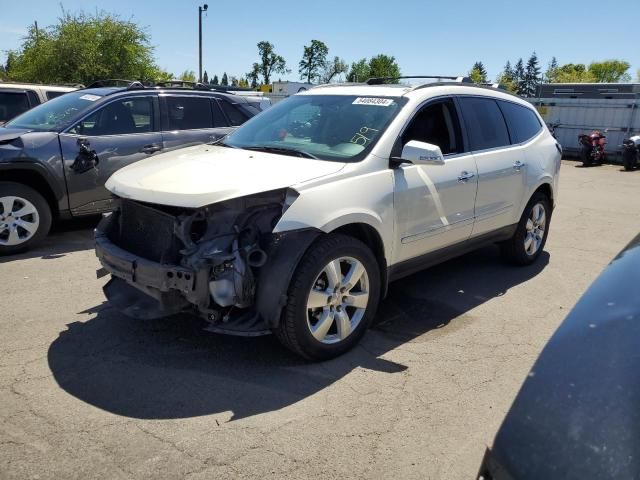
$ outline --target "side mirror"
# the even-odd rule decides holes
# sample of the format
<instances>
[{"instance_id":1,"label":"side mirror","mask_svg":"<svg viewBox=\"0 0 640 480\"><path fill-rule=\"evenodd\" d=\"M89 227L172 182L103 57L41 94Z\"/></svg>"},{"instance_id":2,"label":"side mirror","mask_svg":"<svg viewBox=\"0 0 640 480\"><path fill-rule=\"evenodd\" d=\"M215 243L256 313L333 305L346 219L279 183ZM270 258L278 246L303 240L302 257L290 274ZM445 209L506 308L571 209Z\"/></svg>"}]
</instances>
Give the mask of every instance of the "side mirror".
<instances>
[{"instance_id":1,"label":"side mirror","mask_svg":"<svg viewBox=\"0 0 640 480\"><path fill-rule=\"evenodd\" d=\"M392 158L392 165L397 166L403 163L410 163L418 165L444 165L444 158L440 148L436 145L419 141L414 140L407 142L403 148L400 158Z\"/></svg>"}]
</instances>

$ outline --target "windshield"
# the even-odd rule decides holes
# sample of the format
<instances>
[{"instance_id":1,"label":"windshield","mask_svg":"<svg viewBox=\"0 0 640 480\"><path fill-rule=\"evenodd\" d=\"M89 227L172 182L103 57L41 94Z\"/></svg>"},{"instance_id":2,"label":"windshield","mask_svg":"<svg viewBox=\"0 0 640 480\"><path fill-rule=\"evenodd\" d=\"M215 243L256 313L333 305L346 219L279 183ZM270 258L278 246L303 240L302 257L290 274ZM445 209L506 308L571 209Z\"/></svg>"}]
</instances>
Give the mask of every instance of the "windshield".
<instances>
[{"instance_id":1,"label":"windshield","mask_svg":"<svg viewBox=\"0 0 640 480\"><path fill-rule=\"evenodd\" d=\"M19 128L41 131L55 131L63 129L67 126L81 113L89 109L98 100L103 97L84 91L78 91L62 95L36 107L22 114L5 124L6 127Z\"/></svg>"},{"instance_id":2,"label":"windshield","mask_svg":"<svg viewBox=\"0 0 640 480\"><path fill-rule=\"evenodd\" d=\"M346 96L342 95L296 95L275 105L247 122L223 140L222 144L237 148L257 150L344 162L361 160L378 140L391 121L407 101L403 98Z\"/></svg>"}]
</instances>

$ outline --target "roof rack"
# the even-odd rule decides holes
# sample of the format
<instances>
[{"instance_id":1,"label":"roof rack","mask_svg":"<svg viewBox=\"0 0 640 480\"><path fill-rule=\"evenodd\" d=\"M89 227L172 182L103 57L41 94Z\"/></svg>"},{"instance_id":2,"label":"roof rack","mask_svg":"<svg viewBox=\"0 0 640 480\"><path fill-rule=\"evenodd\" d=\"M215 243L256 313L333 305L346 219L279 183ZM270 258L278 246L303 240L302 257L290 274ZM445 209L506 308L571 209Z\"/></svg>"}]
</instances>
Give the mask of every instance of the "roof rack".
<instances>
[{"instance_id":1,"label":"roof rack","mask_svg":"<svg viewBox=\"0 0 640 480\"><path fill-rule=\"evenodd\" d=\"M152 85L156 87L175 88L188 88L198 90L210 90L210 87L200 82L180 80L181 79L174 79L170 80L156 82Z\"/></svg>"},{"instance_id":2,"label":"roof rack","mask_svg":"<svg viewBox=\"0 0 640 480\"><path fill-rule=\"evenodd\" d=\"M420 76L406 76L384 77L377 77L369 78L365 83L368 85L379 85L384 84L390 81L400 80L405 79L425 79L448 80L452 80L458 83L473 83L469 77L461 76L454 76L432 75L422 75Z\"/></svg>"},{"instance_id":3,"label":"roof rack","mask_svg":"<svg viewBox=\"0 0 640 480\"><path fill-rule=\"evenodd\" d=\"M129 90L132 89L136 89L145 88L145 86L142 82L124 79L104 79L95 81L86 87L87 88L115 87L124 87Z\"/></svg>"}]
</instances>

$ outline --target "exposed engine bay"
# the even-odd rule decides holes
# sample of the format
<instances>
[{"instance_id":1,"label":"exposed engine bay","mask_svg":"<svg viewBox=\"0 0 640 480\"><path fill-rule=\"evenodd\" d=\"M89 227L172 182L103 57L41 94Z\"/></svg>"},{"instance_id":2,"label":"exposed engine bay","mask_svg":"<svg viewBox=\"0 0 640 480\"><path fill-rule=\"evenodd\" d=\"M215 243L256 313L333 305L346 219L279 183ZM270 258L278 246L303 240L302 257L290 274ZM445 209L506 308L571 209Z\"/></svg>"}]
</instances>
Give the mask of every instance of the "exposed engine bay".
<instances>
[{"instance_id":1,"label":"exposed engine bay","mask_svg":"<svg viewBox=\"0 0 640 480\"><path fill-rule=\"evenodd\" d=\"M274 234L273 229L283 214L298 195L294 190L282 189L229 200L198 209L154 205L120 198L116 210L102 220L96 231L96 253L104 268L98 271L99 276L111 273L113 277L104 289L110 303L127 315L136 318L157 318L183 312L199 314L209 322L211 330L243 335L258 335L270 332L268 323L256 307L258 284L266 266L276 270L293 268L271 258L290 234ZM263 310L271 308L268 301L263 301ZM295 260L296 254L288 256ZM306 234L309 239L316 236ZM273 283L277 290L278 282Z\"/></svg>"}]
</instances>

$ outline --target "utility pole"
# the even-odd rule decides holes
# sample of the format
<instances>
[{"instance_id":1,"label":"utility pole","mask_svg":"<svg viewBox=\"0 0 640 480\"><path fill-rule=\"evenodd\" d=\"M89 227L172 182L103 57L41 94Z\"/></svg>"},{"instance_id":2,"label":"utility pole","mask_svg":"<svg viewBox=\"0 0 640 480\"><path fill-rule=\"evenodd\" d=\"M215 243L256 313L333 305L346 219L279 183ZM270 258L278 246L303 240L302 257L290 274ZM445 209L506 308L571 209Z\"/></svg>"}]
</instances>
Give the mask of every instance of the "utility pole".
<instances>
[{"instance_id":1,"label":"utility pole","mask_svg":"<svg viewBox=\"0 0 640 480\"><path fill-rule=\"evenodd\" d=\"M208 8L207 3L202 6L198 6L199 18L199 72L198 81L202 83L202 11L206 12Z\"/></svg>"},{"instance_id":2,"label":"utility pole","mask_svg":"<svg viewBox=\"0 0 640 480\"><path fill-rule=\"evenodd\" d=\"M38 25L37 21L34 21L35 29L36 45L38 44L39 38L39 32Z\"/></svg>"}]
</instances>

